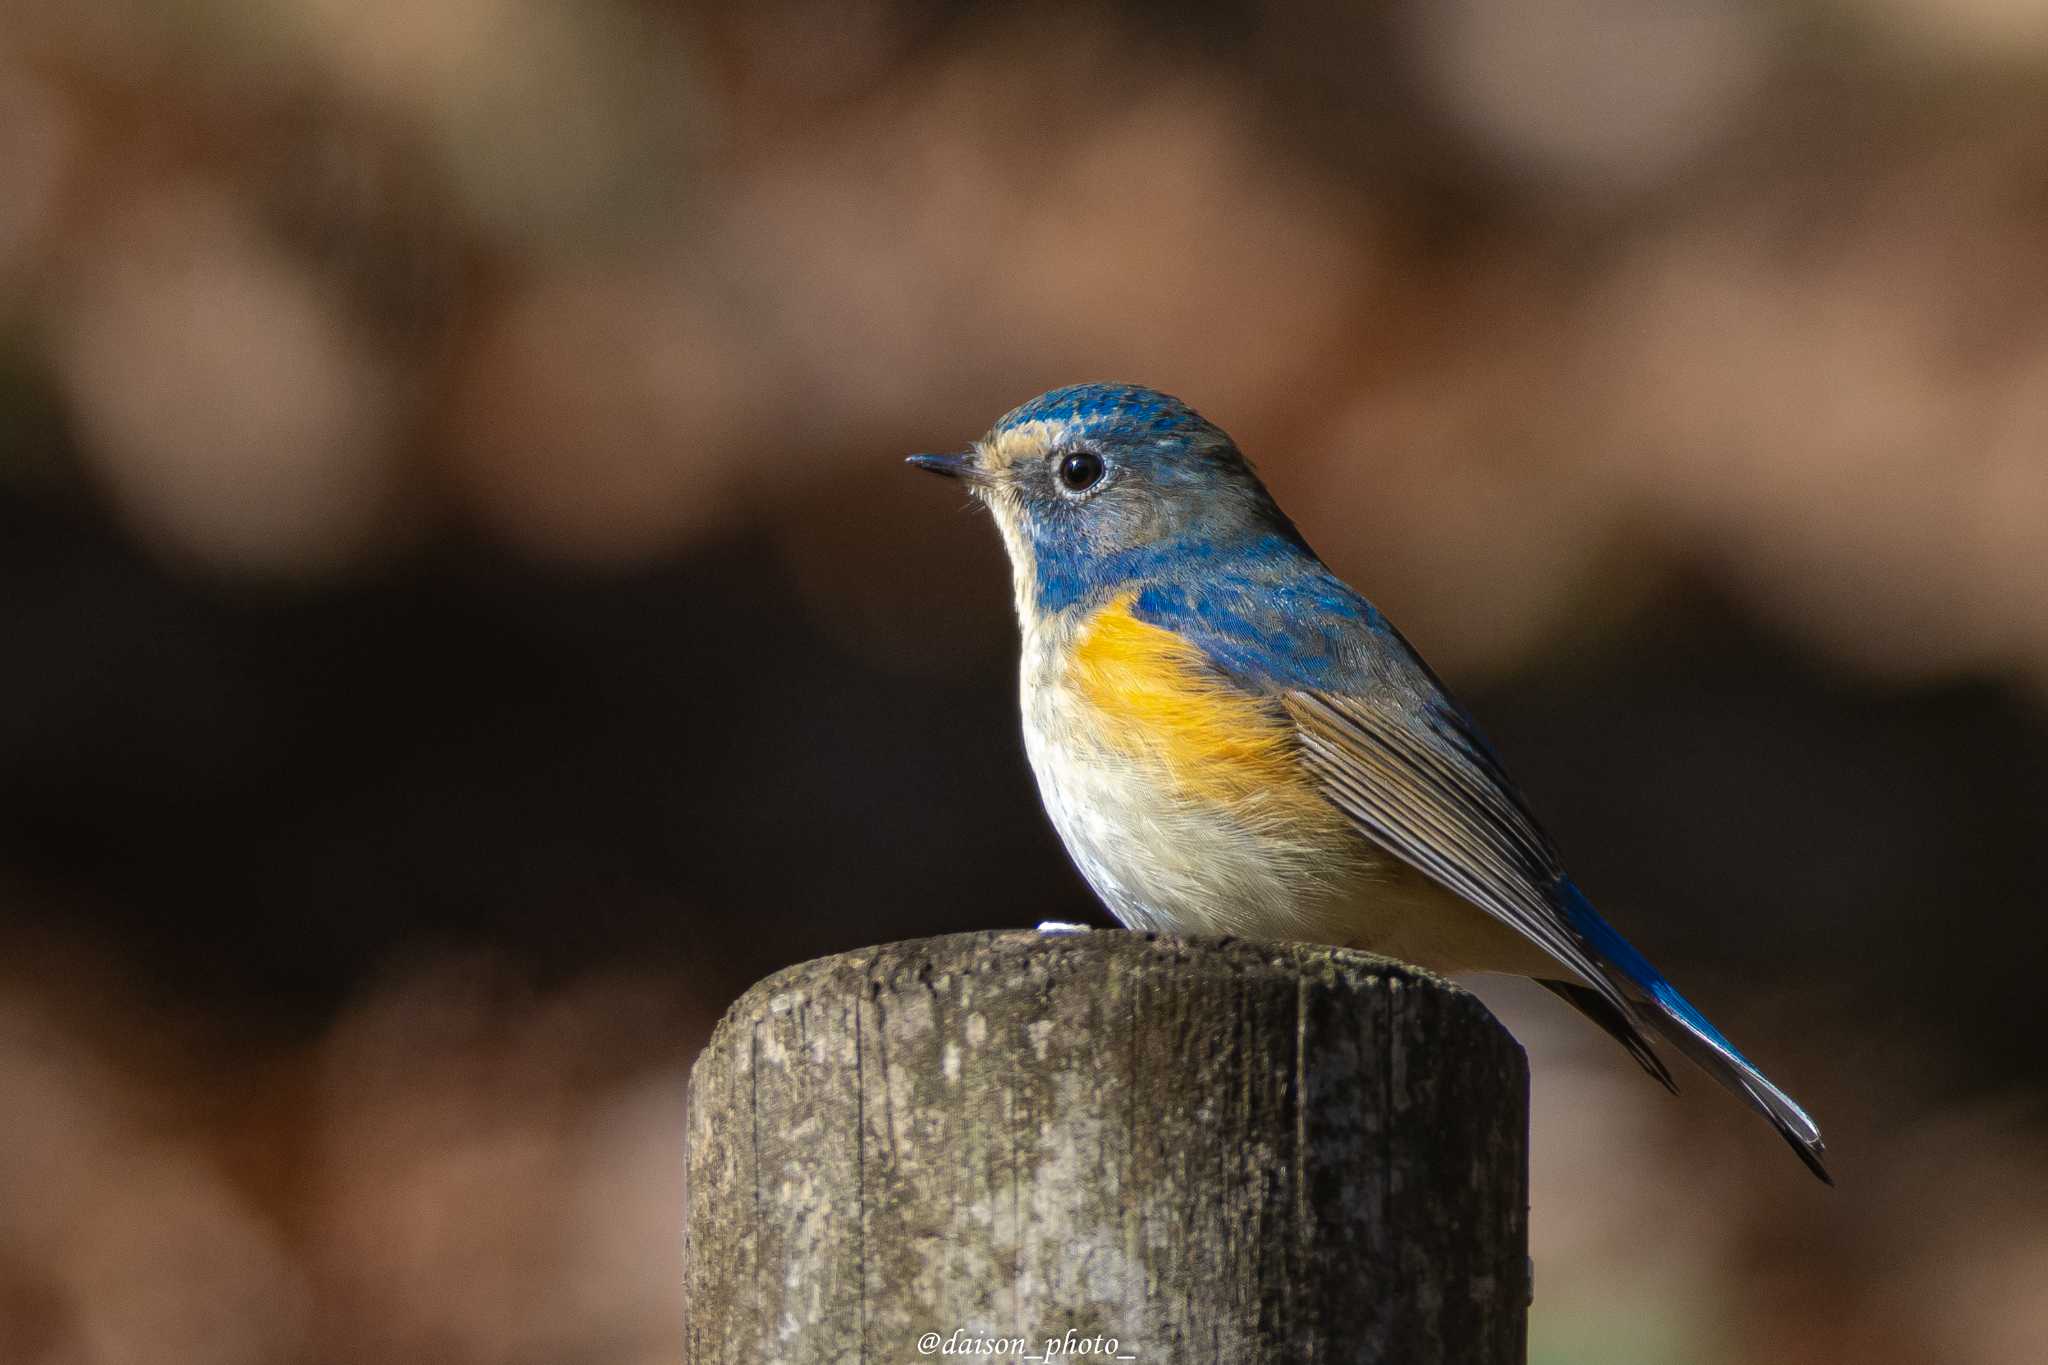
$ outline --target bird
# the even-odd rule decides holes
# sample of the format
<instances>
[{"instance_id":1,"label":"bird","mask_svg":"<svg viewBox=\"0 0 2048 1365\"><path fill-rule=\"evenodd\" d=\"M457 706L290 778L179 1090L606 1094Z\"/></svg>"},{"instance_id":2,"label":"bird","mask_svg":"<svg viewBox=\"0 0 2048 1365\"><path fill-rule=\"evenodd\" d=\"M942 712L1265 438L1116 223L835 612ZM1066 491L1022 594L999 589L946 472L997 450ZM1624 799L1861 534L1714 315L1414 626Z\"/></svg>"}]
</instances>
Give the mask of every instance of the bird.
<instances>
[{"instance_id":1,"label":"bird","mask_svg":"<svg viewBox=\"0 0 2048 1365\"><path fill-rule=\"evenodd\" d=\"M1494 747L1429 666L1379 610L1322 562L1228 435L1179 399L1135 384L1086 383L1051 390L1013 409L963 452L908 456L911 466L959 480L992 515L1007 551L1021 636L1019 694L1025 749L1049 818L1082 876L1118 922L1137 931L1315 942L1372 952L1441 974L1502 973L1536 980L1603 1029L1668 1090L1675 1080L1650 1039L1660 1039L1762 1114L1820 1180L1831 1185L1820 1128L1598 913L1571 876Z\"/></svg>"}]
</instances>

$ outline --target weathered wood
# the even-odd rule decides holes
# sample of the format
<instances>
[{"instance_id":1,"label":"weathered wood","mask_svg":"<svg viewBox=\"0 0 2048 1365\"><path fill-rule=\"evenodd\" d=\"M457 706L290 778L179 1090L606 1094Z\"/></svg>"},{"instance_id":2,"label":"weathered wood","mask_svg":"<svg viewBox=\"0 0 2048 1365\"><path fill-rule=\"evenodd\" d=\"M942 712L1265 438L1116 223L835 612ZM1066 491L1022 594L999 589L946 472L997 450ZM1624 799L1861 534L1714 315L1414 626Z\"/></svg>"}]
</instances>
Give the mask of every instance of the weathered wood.
<instances>
[{"instance_id":1,"label":"weathered wood","mask_svg":"<svg viewBox=\"0 0 2048 1365\"><path fill-rule=\"evenodd\" d=\"M1440 980L1377 958L1328 948L1096 932L1056 938L1025 932L969 934L878 947L795 966L756 985L730 1010L694 1069L689 1127L686 1254L687 1336L693 1365L912 1364L920 1359L1019 1361L1043 1355L1047 1338L1116 1338L1055 1358L1209 1365L1383 1362L1387 1365L1507 1365L1525 1358L1527 1069L1521 1050L1476 999Z\"/></svg>"}]
</instances>

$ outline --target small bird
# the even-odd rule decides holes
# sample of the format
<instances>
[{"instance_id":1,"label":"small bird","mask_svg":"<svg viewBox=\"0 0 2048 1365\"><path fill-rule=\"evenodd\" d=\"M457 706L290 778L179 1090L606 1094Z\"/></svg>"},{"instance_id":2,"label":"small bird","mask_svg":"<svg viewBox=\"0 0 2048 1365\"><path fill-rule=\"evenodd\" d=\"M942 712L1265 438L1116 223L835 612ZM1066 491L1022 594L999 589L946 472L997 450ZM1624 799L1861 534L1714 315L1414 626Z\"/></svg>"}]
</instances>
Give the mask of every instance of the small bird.
<instances>
[{"instance_id":1,"label":"small bird","mask_svg":"<svg viewBox=\"0 0 2048 1365\"><path fill-rule=\"evenodd\" d=\"M1227 435L1178 399L1137 386L1088 383L1054 390L1011 411L965 453L911 455L911 465L961 480L992 513L1009 553L1022 638L1020 690L1025 746L1048 814L1081 873L1119 921L1137 930L1309 941L1362 949L1440 972L1503 972L1538 980L1612 1036L1661 1084L1676 1089L1647 1035L1659 1036L1764 1115L1818 1178L1830 1184L1819 1128L1601 917L1569 876L1489 741L1394 626L1319 560Z\"/></svg>"}]
</instances>

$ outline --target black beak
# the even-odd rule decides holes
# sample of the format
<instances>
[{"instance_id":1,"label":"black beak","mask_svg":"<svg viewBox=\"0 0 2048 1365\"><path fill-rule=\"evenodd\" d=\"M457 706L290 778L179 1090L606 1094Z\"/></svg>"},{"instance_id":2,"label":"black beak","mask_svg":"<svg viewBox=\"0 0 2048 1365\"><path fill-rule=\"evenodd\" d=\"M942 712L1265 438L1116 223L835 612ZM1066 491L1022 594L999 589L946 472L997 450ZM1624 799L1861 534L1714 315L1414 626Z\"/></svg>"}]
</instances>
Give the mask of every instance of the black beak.
<instances>
[{"instance_id":1,"label":"black beak","mask_svg":"<svg viewBox=\"0 0 2048 1365\"><path fill-rule=\"evenodd\" d=\"M923 470L953 478L972 481L980 478L980 470L971 451L958 454L914 454L908 457L906 463Z\"/></svg>"}]
</instances>

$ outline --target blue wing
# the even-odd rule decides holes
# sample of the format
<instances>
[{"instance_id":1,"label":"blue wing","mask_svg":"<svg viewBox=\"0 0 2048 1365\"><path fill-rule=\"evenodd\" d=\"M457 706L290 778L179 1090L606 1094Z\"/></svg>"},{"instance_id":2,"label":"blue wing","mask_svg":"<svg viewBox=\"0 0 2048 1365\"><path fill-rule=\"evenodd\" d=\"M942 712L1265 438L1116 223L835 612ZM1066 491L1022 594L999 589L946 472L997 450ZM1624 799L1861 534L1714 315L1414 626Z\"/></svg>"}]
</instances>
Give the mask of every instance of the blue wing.
<instances>
[{"instance_id":1,"label":"blue wing","mask_svg":"<svg viewBox=\"0 0 2048 1365\"><path fill-rule=\"evenodd\" d=\"M1561 983L1560 992L1624 1044L1660 1080L1670 1080L1637 1026L1649 1027L1765 1116L1821 1180L1828 1180L1820 1131L1802 1108L1760 1072L1629 943L1601 918L1572 881L1494 750L1411 647L1372 606L1320 566L1215 573L1196 586L1153 586L1140 594L1134 611L1196 643L1215 666L1243 686L1269 694L1294 724L1303 757L1330 801L1369 839L1537 943L1581 984Z\"/></svg>"}]
</instances>

